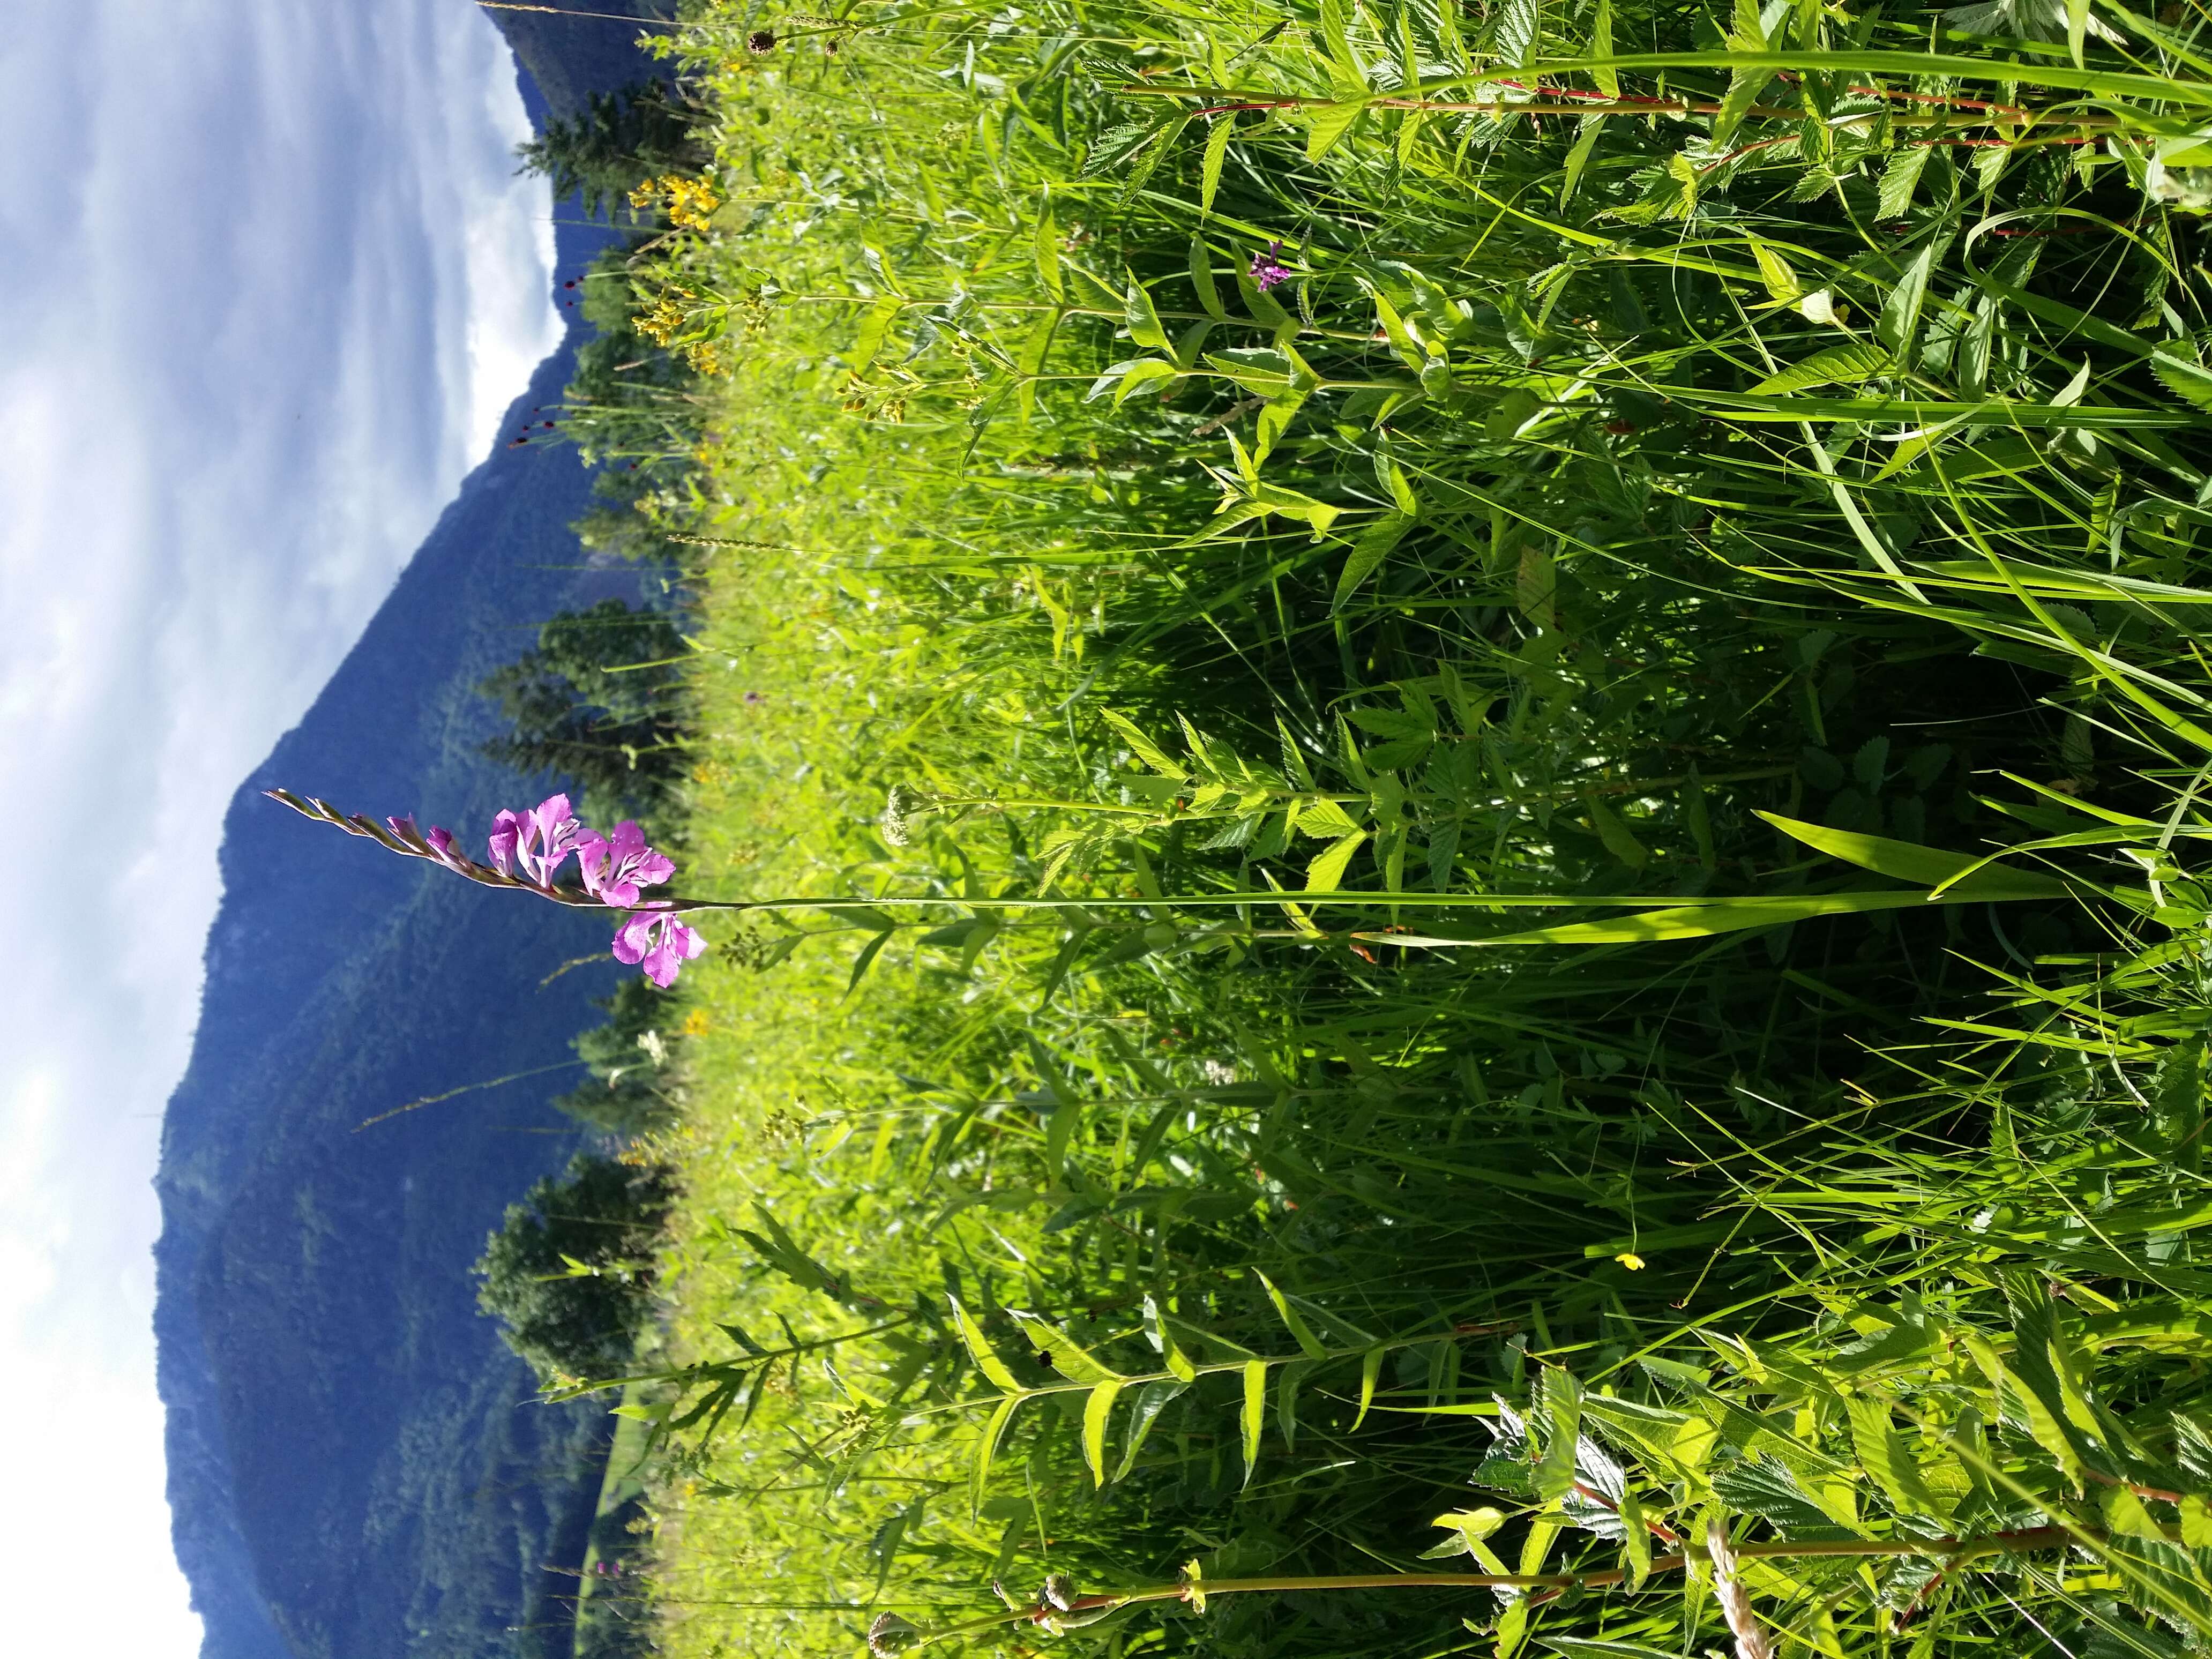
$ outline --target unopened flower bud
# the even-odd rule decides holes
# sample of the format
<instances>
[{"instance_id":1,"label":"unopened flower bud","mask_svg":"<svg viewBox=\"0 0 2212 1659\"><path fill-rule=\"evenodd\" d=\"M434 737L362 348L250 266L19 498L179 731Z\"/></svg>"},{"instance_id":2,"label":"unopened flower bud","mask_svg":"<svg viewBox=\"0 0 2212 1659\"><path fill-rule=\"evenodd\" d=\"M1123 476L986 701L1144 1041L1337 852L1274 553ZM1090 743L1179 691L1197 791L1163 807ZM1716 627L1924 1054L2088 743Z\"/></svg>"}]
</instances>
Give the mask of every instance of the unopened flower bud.
<instances>
[{"instance_id":1,"label":"unopened flower bud","mask_svg":"<svg viewBox=\"0 0 2212 1659\"><path fill-rule=\"evenodd\" d=\"M884 1659L909 1651L921 1645L922 1637L919 1627L894 1613L885 1612L878 1615L870 1626L867 1639L869 1650L874 1659Z\"/></svg>"}]
</instances>

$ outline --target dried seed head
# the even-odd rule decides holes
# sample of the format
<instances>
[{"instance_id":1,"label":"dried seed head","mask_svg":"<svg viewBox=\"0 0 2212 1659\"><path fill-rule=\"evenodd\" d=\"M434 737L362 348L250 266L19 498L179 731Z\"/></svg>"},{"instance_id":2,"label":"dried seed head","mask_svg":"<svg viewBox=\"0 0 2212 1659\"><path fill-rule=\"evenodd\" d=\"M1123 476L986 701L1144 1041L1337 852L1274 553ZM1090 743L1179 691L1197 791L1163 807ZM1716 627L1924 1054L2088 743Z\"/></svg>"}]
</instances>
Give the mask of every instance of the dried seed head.
<instances>
[{"instance_id":1,"label":"dried seed head","mask_svg":"<svg viewBox=\"0 0 2212 1659\"><path fill-rule=\"evenodd\" d=\"M1765 1631L1759 1626L1737 1571L1737 1561L1723 1522L1716 1516L1708 1522L1707 1546L1713 1572L1715 1591L1729 1627L1735 1637L1736 1659L1772 1659L1774 1650Z\"/></svg>"},{"instance_id":2,"label":"dried seed head","mask_svg":"<svg viewBox=\"0 0 2212 1659\"><path fill-rule=\"evenodd\" d=\"M755 55L765 55L772 52L777 45L777 38L772 30L763 29L753 32L748 35L746 41L747 49Z\"/></svg>"},{"instance_id":3,"label":"dried seed head","mask_svg":"<svg viewBox=\"0 0 2212 1659\"><path fill-rule=\"evenodd\" d=\"M869 1651L874 1659L890 1659L894 1656L907 1652L921 1644L921 1634L920 1628L894 1613L885 1612L878 1615L869 1628L867 1641Z\"/></svg>"}]
</instances>

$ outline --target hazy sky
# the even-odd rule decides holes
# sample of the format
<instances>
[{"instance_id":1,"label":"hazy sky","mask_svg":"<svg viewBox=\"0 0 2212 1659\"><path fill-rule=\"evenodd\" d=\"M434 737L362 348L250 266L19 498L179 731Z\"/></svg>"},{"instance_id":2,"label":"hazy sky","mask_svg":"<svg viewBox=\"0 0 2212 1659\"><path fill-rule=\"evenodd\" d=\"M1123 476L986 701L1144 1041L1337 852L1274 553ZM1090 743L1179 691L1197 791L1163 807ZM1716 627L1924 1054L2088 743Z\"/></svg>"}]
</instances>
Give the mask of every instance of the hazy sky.
<instances>
[{"instance_id":1,"label":"hazy sky","mask_svg":"<svg viewBox=\"0 0 2212 1659\"><path fill-rule=\"evenodd\" d=\"M514 178L513 146L528 132L511 58L484 15L465 0L9 0L0 49L0 787L14 827L24 945L0 1012L0 1419L12 1425L0 1553L21 1588L6 1620L9 1651L186 1659L200 1638L171 1553L150 1324L158 1113L183 1068L198 1006L202 942L218 900L216 854L227 798L335 668L465 472L489 450L498 416L556 338L550 205L544 181Z\"/></svg>"}]
</instances>

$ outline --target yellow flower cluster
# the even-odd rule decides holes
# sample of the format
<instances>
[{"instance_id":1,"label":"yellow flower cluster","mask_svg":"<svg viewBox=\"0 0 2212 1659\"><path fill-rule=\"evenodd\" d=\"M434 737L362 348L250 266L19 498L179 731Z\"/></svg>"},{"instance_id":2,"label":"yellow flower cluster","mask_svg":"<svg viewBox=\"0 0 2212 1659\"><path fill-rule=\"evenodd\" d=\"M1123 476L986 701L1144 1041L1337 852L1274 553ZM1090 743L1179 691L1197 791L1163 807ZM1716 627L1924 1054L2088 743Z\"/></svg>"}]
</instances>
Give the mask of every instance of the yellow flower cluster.
<instances>
[{"instance_id":1,"label":"yellow flower cluster","mask_svg":"<svg viewBox=\"0 0 2212 1659\"><path fill-rule=\"evenodd\" d=\"M686 291L678 289L663 293L648 310L640 313L635 319L637 331L665 349L676 336L686 331L690 325L690 318L678 299L693 297Z\"/></svg>"},{"instance_id":2,"label":"yellow flower cluster","mask_svg":"<svg viewBox=\"0 0 2212 1659\"><path fill-rule=\"evenodd\" d=\"M629 193L629 199L633 208L641 211L660 202L670 222L679 228L708 230L712 215L722 204L722 199L708 183L671 173L645 180Z\"/></svg>"}]
</instances>

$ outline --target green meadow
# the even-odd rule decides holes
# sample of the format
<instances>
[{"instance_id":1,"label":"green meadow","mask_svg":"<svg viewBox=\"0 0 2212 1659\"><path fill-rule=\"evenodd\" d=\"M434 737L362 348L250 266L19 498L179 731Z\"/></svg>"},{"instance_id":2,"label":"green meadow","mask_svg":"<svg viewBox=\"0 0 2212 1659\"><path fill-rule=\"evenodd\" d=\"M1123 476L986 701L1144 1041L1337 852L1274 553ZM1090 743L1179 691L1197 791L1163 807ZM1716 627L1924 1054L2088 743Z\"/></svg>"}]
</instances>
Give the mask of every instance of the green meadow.
<instances>
[{"instance_id":1,"label":"green meadow","mask_svg":"<svg viewBox=\"0 0 2212 1659\"><path fill-rule=\"evenodd\" d=\"M715 947L682 981L677 1117L640 1145L681 1180L657 1276L665 1329L629 1389L633 1569L585 1601L584 1638L695 1658L952 1650L1246 1656L2165 1656L2212 1648L2212 1273L2203 1255L2212 684L2203 641L2212 425L2201 212L2212 204L2212 88L2202 10L2019 0L1946 12L1856 4L1040 3L1018 9L891 3L791 17L701 4L669 38L710 164L641 191L641 234L594 275L589 304L608 331L574 390L569 423L633 496L599 535L682 563L687 749L674 837L687 894L764 903L704 922Z\"/></svg>"}]
</instances>

